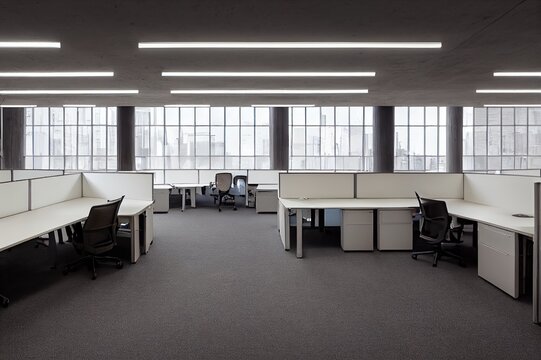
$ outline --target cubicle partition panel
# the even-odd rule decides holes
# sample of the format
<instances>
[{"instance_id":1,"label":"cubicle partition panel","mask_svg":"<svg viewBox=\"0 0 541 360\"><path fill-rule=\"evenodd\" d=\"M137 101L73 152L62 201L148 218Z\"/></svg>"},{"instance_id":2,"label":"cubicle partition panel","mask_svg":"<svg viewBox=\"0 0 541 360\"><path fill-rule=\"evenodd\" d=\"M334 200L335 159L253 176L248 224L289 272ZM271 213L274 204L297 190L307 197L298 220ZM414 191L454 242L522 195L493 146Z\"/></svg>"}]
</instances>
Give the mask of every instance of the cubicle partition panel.
<instances>
[{"instance_id":1,"label":"cubicle partition panel","mask_svg":"<svg viewBox=\"0 0 541 360\"><path fill-rule=\"evenodd\" d=\"M0 170L0 183L12 181L12 171L10 170Z\"/></svg>"},{"instance_id":2,"label":"cubicle partition panel","mask_svg":"<svg viewBox=\"0 0 541 360\"><path fill-rule=\"evenodd\" d=\"M422 197L433 198L463 199L463 174L429 173L358 173L356 176L356 197L369 199L374 198L415 198L415 191Z\"/></svg>"},{"instance_id":3,"label":"cubicle partition panel","mask_svg":"<svg viewBox=\"0 0 541 360\"><path fill-rule=\"evenodd\" d=\"M248 170L248 184L268 185L275 184L279 184L279 174L282 172L278 170Z\"/></svg>"},{"instance_id":4,"label":"cubicle partition panel","mask_svg":"<svg viewBox=\"0 0 541 360\"><path fill-rule=\"evenodd\" d=\"M511 170L501 170L501 174L504 175L515 175L528 176L532 176L541 177L541 170L539 169L515 169Z\"/></svg>"},{"instance_id":5,"label":"cubicle partition panel","mask_svg":"<svg viewBox=\"0 0 541 360\"><path fill-rule=\"evenodd\" d=\"M20 180L27 180L46 177L65 175L63 170L13 170L13 181Z\"/></svg>"},{"instance_id":6,"label":"cubicle partition panel","mask_svg":"<svg viewBox=\"0 0 541 360\"><path fill-rule=\"evenodd\" d=\"M164 183L167 184L195 184L199 183L199 170L165 170L165 176Z\"/></svg>"},{"instance_id":7,"label":"cubicle partition panel","mask_svg":"<svg viewBox=\"0 0 541 360\"><path fill-rule=\"evenodd\" d=\"M243 176L247 176L247 170L242 170L236 169L232 170L224 169L218 169L214 170L199 170L199 179L198 183L204 184L212 182L214 182L216 173L231 173L233 177L240 175Z\"/></svg>"},{"instance_id":8,"label":"cubicle partition panel","mask_svg":"<svg viewBox=\"0 0 541 360\"><path fill-rule=\"evenodd\" d=\"M286 199L313 198L318 198L323 199L327 198L342 199L354 198L355 183L355 174L351 173L279 173L279 197Z\"/></svg>"},{"instance_id":9,"label":"cubicle partition panel","mask_svg":"<svg viewBox=\"0 0 541 360\"><path fill-rule=\"evenodd\" d=\"M534 215L534 183L540 179L530 176L503 175L483 174L464 174L464 200L476 203L507 209L514 213L520 213L530 215Z\"/></svg>"},{"instance_id":10,"label":"cubicle partition panel","mask_svg":"<svg viewBox=\"0 0 541 360\"><path fill-rule=\"evenodd\" d=\"M83 173L82 188L82 195L86 197L110 199L115 199L123 196L127 199L136 200L153 201L153 173L136 173L132 172L102 173Z\"/></svg>"},{"instance_id":11,"label":"cubicle partition panel","mask_svg":"<svg viewBox=\"0 0 541 360\"><path fill-rule=\"evenodd\" d=\"M14 182L8 182L0 184L0 218L28 211L29 207L29 181L16 181Z\"/></svg>"},{"instance_id":12,"label":"cubicle partition panel","mask_svg":"<svg viewBox=\"0 0 541 360\"><path fill-rule=\"evenodd\" d=\"M55 176L30 180L30 210L36 209L65 201L76 199L82 196L81 174L71 174L69 175Z\"/></svg>"}]
</instances>

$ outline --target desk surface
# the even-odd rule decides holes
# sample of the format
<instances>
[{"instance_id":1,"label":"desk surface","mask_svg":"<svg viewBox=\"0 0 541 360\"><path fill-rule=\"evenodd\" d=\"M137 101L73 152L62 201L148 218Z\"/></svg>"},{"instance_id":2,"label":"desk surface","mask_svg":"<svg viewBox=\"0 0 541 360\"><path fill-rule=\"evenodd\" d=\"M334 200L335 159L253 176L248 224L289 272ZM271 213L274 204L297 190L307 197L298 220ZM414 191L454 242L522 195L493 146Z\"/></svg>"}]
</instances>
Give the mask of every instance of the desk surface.
<instances>
[{"instance_id":1,"label":"desk surface","mask_svg":"<svg viewBox=\"0 0 541 360\"><path fill-rule=\"evenodd\" d=\"M106 203L107 199L82 197L72 200L59 203L34 210L10 216L0 219L0 251L10 248L37 237L62 228L68 225L79 222L87 218L89 211L92 206ZM137 215L143 212L153 203L152 201L132 200L125 199L122 203L119 212L119 216L128 217Z\"/></svg>"},{"instance_id":2,"label":"desk surface","mask_svg":"<svg viewBox=\"0 0 541 360\"><path fill-rule=\"evenodd\" d=\"M277 184L260 184L262 185L258 185L256 189L258 191L278 191L279 185Z\"/></svg>"},{"instance_id":3,"label":"desk surface","mask_svg":"<svg viewBox=\"0 0 541 360\"><path fill-rule=\"evenodd\" d=\"M204 187L209 186L209 183L173 183L172 186L176 188L191 188Z\"/></svg>"},{"instance_id":4,"label":"desk surface","mask_svg":"<svg viewBox=\"0 0 541 360\"><path fill-rule=\"evenodd\" d=\"M153 186L153 189L158 190L170 190L174 187L172 185L168 184L157 184Z\"/></svg>"}]
</instances>

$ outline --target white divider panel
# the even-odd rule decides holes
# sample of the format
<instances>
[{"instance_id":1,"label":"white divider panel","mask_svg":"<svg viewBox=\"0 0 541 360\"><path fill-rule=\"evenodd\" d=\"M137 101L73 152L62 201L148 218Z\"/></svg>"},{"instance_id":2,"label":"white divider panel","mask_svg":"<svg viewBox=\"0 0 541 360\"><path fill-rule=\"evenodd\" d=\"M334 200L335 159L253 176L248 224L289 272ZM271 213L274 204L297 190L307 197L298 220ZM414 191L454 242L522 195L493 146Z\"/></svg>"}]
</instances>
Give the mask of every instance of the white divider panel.
<instances>
[{"instance_id":1,"label":"white divider panel","mask_svg":"<svg viewBox=\"0 0 541 360\"><path fill-rule=\"evenodd\" d=\"M13 170L13 181L20 180L33 179L53 176L57 176L64 175L64 170Z\"/></svg>"},{"instance_id":2,"label":"white divider panel","mask_svg":"<svg viewBox=\"0 0 541 360\"><path fill-rule=\"evenodd\" d=\"M15 182L9 182L0 184L0 218L23 212L28 211L29 201L29 181L17 181Z\"/></svg>"},{"instance_id":3,"label":"white divider panel","mask_svg":"<svg viewBox=\"0 0 541 360\"><path fill-rule=\"evenodd\" d=\"M215 180L215 174L218 173L231 173L233 177L233 178L238 175L242 175L247 176L247 170L242 170L234 169L236 170L220 169L216 169L214 170L199 170L199 179L198 183L206 184L207 183L214 182Z\"/></svg>"},{"instance_id":4,"label":"white divider panel","mask_svg":"<svg viewBox=\"0 0 541 360\"><path fill-rule=\"evenodd\" d=\"M354 198L354 186L355 174L351 173L279 173L279 197L286 198Z\"/></svg>"},{"instance_id":5,"label":"white divider panel","mask_svg":"<svg viewBox=\"0 0 541 360\"><path fill-rule=\"evenodd\" d=\"M539 178L528 176L504 175L476 174L464 174L464 200L481 204L508 209L514 213L521 213L530 215L534 215L534 183L539 181Z\"/></svg>"},{"instance_id":6,"label":"white divider panel","mask_svg":"<svg viewBox=\"0 0 541 360\"><path fill-rule=\"evenodd\" d=\"M248 184L278 184L279 182L279 176L280 170L248 170Z\"/></svg>"},{"instance_id":7,"label":"white divider panel","mask_svg":"<svg viewBox=\"0 0 541 360\"><path fill-rule=\"evenodd\" d=\"M153 199L153 173L83 173L83 196L87 197L102 198L110 200L125 196L126 199L152 201Z\"/></svg>"},{"instance_id":8,"label":"white divider panel","mask_svg":"<svg viewBox=\"0 0 541 360\"><path fill-rule=\"evenodd\" d=\"M10 170L0 170L0 183L5 182L13 181L12 180L12 171Z\"/></svg>"},{"instance_id":9,"label":"white divider panel","mask_svg":"<svg viewBox=\"0 0 541 360\"><path fill-rule=\"evenodd\" d=\"M167 184L172 184L176 183L179 184L183 183L188 184L192 184L199 183L199 174L198 170L165 170L165 178L164 182Z\"/></svg>"},{"instance_id":10,"label":"white divider panel","mask_svg":"<svg viewBox=\"0 0 541 360\"><path fill-rule=\"evenodd\" d=\"M428 198L438 198L463 199L463 174L408 173L358 173L356 183L356 198L415 198L415 191L421 196Z\"/></svg>"},{"instance_id":11,"label":"white divider panel","mask_svg":"<svg viewBox=\"0 0 541 360\"><path fill-rule=\"evenodd\" d=\"M516 169L514 170L501 170L501 174L508 175L514 175L531 176L535 176L540 177L541 175L541 170L539 169Z\"/></svg>"},{"instance_id":12,"label":"white divider panel","mask_svg":"<svg viewBox=\"0 0 541 360\"><path fill-rule=\"evenodd\" d=\"M32 210L57 203L82 197L81 180L81 174L69 174L71 175L55 176L30 180L30 200L31 204L30 209Z\"/></svg>"}]
</instances>

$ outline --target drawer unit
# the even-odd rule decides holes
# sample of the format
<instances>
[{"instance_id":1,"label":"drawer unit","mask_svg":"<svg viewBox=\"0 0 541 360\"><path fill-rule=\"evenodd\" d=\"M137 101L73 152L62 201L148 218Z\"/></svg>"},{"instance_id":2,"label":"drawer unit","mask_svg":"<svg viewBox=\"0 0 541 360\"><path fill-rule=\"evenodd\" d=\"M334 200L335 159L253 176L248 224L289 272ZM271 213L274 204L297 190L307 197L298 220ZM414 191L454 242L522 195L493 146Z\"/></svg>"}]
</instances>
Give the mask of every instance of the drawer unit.
<instances>
[{"instance_id":1,"label":"drawer unit","mask_svg":"<svg viewBox=\"0 0 541 360\"><path fill-rule=\"evenodd\" d=\"M276 213L278 208L278 191L256 191L256 213L266 213L264 212L272 213Z\"/></svg>"},{"instance_id":2,"label":"drawer unit","mask_svg":"<svg viewBox=\"0 0 541 360\"><path fill-rule=\"evenodd\" d=\"M168 212L170 207L169 203L170 189L168 188L157 188L155 187L153 191L154 199L155 200L154 207L154 212Z\"/></svg>"},{"instance_id":3,"label":"drawer unit","mask_svg":"<svg viewBox=\"0 0 541 360\"><path fill-rule=\"evenodd\" d=\"M515 298L519 297L519 279L518 242L513 232L508 231L483 224L478 224L478 276L488 281L497 287Z\"/></svg>"},{"instance_id":4,"label":"drawer unit","mask_svg":"<svg viewBox=\"0 0 541 360\"><path fill-rule=\"evenodd\" d=\"M344 251L373 251L373 210L342 210L341 235L341 246Z\"/></svg>"},{"instance_id":5,"label":"drawer unit","mask_svg":"<svg viewBox=\"0 0 541 360\"><path fill-rule=\"evenodd\" d=\"M407 209L401 210L378 210L378 217L377 246L378 250L412 250L413 246L413 241L412 218L411 210Z\"/></svg>"}]
</instances>

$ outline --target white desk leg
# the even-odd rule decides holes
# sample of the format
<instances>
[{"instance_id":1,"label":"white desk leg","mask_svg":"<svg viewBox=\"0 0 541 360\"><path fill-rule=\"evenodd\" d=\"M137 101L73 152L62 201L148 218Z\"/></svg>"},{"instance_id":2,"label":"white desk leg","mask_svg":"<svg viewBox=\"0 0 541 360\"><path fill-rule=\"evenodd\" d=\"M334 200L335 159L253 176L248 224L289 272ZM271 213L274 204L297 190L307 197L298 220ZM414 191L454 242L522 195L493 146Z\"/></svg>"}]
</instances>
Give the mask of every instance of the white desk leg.
<instances>
[{"instance_id":1,"label":"white desk leg","mask_svg":"<svg viewBox=\"0 0 541 360\"><path fill-rule=\"evenodd\" d=\"M184 188L181 189L182 200L182 204L181 211L183 212L185 209L185 205L186 199L185 201L186 195L185 197L186 193L186 189Z\"/></svg>"},{"instance_id":2,"label":"white desk leg","mask_svg":"<svg viewBox=\"0 0 541 360\"><path fill-rule=\"evenodd\" d=\"M194 208L196 207L196 188L192 188L190 189L191 203L191 207Z\"/></svg>"},{"instance_id":3,"label":"white desk leg","mask_svg":"<svg viewBox=\"0 0 541 360\"><path fill-rule=\"evenodd\" d=\"M153 231L153 207L151 206L146 210L145 223L145 253L148 253L151 243L152 245L154 232Z\"/></svg>"},{"instance_id":4,"label":"white desk leg","mask_svg":"<svg viewBox=\"0 0 541 360\"><path fill-rule=\"evenodd\" d=\"M302 209L296 209L296 231L297 237L296 242L297 240L296 247L296 254L297 258L301 258L303 257L302 240Z\"/></svg>"},{"instance_id":5,"label":"white desk leg","mask_svg":"<svg viewBox=\"0 0 541 360\"><path fill-rule=\"evenodd\" d=\"M140 248L139 241L140 237L139 222L139 215L135 215L137 216L133 216L130 218L131 234L131 262L135 264L140 256Z\"/></svg>"},{"instance_id":6,"label":"white desk leg","mask_svg":"<svg viewBox=\"0 0 541 360\"><path fill-rule=\"evenodd\" d=\"M284 222L283 233L282 235L284 239L284 246L286 251L288 251L291 249L290 240L290 224L289 209L284 207L281 205L283 207L283 211L282 216Z\"/></svg>"}]
</instances>

